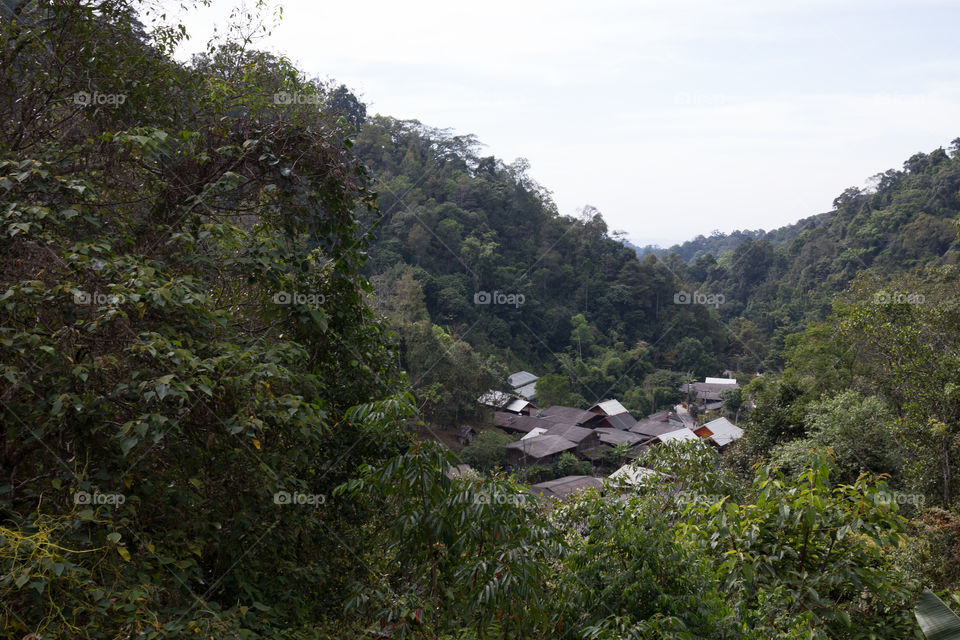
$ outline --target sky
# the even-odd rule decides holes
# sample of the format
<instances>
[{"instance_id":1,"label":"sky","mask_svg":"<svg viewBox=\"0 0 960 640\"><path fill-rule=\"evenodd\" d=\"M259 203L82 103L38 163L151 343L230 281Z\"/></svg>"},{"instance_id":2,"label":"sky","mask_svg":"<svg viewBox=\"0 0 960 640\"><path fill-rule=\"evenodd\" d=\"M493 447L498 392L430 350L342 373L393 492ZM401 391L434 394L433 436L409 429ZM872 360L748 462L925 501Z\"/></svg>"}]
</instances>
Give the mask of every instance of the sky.
<instances>
[{"instance_id":1,"label":"sky","mask_svg":"<svg viewBox=\"0 0 960 640\"><path fill-rule=\"evenodd\" d=\"M476 136L485 146L483 153L511 162L520 156L530 161L530 176L551 192L561 214L574 215L588 203L601 211L610 229L623 231L634 244L667 246L718 230L776 228L831 209L832 200L849 186L867 186L870 176L897 167L913 154L947 146L960 135L960 56L960 0L675 0L591 1L489 0L482 2L368 0L364 1L291 0L281 3L284 17L256 47L285 55L310 76L335 79L353 89L368 106L368 111ZM211 5L179 14L191 37L177 52L181 59L204 49L216 24L222 32L237 0L211 0Z\"/></svg>"}]
</instances>

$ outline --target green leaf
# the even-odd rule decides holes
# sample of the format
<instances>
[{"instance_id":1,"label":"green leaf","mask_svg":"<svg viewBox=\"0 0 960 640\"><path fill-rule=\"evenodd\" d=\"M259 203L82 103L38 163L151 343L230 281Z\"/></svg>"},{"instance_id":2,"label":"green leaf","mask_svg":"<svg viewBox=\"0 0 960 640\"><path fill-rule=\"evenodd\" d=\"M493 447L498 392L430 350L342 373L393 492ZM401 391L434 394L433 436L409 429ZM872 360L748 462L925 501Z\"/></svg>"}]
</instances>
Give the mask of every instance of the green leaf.
<instances>
[{"instance_id":1,"label":"green leaf","mask_svg":"<svg viewBox=\"0 0 960 640\"><path fill-rule=\"evenodd\" d=\"M120 441L120 447L124 457L139 441L136 437L127 437Z\"/></svg>"},{"instance_id":2,"label":"green leaf","mask_svg":"<svg viewBox=\"0 0 960 640\"><path fill-rule=\"evenodd\" d=\"M113 544L117 544L121 538L121 534L117 532L113 532L107 535L107 540Z\"/></svg>"},{"instance_id":3,"label":"green leaf","mask_svg":"<svg viewBox=\"0 0 960 640\"><path fill-rule=\"evenodd\" d=\"M928 589L923 592L915 609L915 614L919 625L928 640L960 640L960 619L933 593Z\"/></svg>"}]
</instances>

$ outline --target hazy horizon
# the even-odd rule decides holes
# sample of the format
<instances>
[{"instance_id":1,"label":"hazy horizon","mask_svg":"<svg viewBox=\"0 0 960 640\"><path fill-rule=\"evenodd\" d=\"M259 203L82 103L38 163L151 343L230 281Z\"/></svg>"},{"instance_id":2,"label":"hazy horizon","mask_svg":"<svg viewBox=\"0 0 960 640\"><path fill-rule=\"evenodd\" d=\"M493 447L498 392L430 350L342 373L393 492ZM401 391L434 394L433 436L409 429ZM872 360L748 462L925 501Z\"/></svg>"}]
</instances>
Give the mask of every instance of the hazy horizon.
<instances>
[{"instance_id":1,"label":"hazy horizon","mask_svg":"<svg viewBox=\"0 0 960 640\"><path fill-rule=\"evenodd\" d=\"M308 74L336 79L356 91L373 115L378 113L477 136L487 152L509 162L521 156L530 160L530 176L552 192L561 214L570 215L588 203L601 211L611 230L623 230L633 244L670 246L716 230L773 229L831 209L832 200L849 186L864 186L872 175L897 167L917 151L929 152L959 136L960 90L951 79L960 68L960 53L951 32L959 14L956 3L915 0L768 3L746 0L718 5L701 0L665 4L606 2L589 7L573 2L458 6L432 1L410 5L373 1L360 14L346 5L292 1L284 4L284 17L271 36L252 45L288 56ZM233 1L213 0L211 5L180 14L193 38L177 51L181 60L203 49L215 25L225 26Z\"/></svg>"}]
</instances>

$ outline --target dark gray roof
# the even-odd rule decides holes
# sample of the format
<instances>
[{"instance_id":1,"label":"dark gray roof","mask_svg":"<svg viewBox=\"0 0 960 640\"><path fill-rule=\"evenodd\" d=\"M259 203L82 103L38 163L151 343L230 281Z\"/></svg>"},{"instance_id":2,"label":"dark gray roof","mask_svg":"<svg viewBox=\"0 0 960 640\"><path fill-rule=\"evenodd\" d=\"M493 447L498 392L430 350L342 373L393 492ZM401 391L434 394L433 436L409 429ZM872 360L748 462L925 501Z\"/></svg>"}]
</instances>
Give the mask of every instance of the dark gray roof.
<instances>
[{"instance_id":1,"label":"dark gray roof","mask_svg":"<svg viewBox=\"0 0 960 640\"><path fill-rule=\"evenodd\" d=\"M616 414L618 415L607 416L606 421L608 423L614 428L622 430L629 430L638 422L628 413Z\"/></svg>"},{"instance_id":2,"label":"dark gray roof","mask_svg":"<svg viewBox=\"0 0 960 640\"><path fill-rule=\"evenodd\" d=\"M527 433L536 427L547 429L557 425L570 425L571 423L561 417L547 417L527 416L515 414L508 412L499 411L494 413L494 424L499 427L506 430Z\"/></svg>"},{"instance_id":3,"label":"dark gray roof","mask_svg":"<svg viewBox=\"0 0 960 640\"><path fill-rule=\"evenodd\" d=\"M638 422L629 429L630 432L652 437L658 436L669 432L674 431L678 428L675 424L665 421L660 421L647 419Z\"/></svg>"},{"instance_id":4,"label":"dark gray roof","mask_svg":"<svg viewBox=\"0 0 960 640\"><path fill-rule=\"evenodd\" d=\"M580 409L558 405L555 405L541 411L543 415L554 418L558 421L562 420L563 422L578 425L592 419L596 419L598 415L588 411Z\"/></svg>"},{"instance_id":5,"label":"dark gray roof","mask_svg":"<svg viewBox=\"0 0 960 640\"><path fill-rule=\"evenodd\" d=\"M525 456L536 459L542 458L571 449L576 448L577 444L560 436L541 434L541 435L504 445L504 448L517 450L522 452Z\"/></svg>"},{"instance_id":6,"label":"dark gray roof","mask_svg":"<svg viewBox=\"0 0 960 640\"><path fill-rule=\"evenodd\" d=\"M572 442L578 443L595 433L590 429L573 425L560 423L556 423L548 428L546 432L541 435L555 435L560 436Z\"/></svg>"},{"instance_id":7,"label":"dark gray roof","mask_svg":"<svg viewBox=\"0 0 960 640\"><path fill-rule=\"evenodd\" d=\"M595 488L600 489L602 486L602 480L589 476L567 476L561 478L532 485L530 488L531 493L545 497L552 498L563 498L568 496L577 491L587 488Z\"/></svg>"},{"instance_id":8,"label":"dark gray roof","mask_svg":"<svg viewBox=\"0 0 960 640\"><path fill-rule=\"evenodd\" d=\"M646 441L648 438L642 435L613 428L602 427L595 430L599 435L599 438L602 443L613 445L621 443L636 444Z\"/></svg>"}]
</instances>

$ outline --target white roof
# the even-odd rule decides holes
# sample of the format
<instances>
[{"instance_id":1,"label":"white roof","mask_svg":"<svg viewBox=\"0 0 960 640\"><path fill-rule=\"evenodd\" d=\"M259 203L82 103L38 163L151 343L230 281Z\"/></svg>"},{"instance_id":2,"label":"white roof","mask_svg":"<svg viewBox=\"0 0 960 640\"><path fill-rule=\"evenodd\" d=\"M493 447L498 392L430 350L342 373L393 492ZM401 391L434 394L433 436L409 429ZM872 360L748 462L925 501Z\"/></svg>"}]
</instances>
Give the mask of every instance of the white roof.
<instances>
[{"instance_id":1,"label":"white roof","mask_svg":"<svg viewBox=\"0 0 960 640\"><path fill-rule=\"evenodd\" d=\"M526 440L540 435L546 433L547 429L539 427L534 427L526 434L520 440Z\"/></svg>"},{"instance_id":2,"label":"white roof","mask_svg":"<svg viewBox=\"0 0 960 640\"><path fill-rule=\"evenodd\" d=\"M510 400L512 395L501 391L493 390L489 390L477 399L478 402L485 405L497 408L503 408Z\"/></svg>"},{"instance_id":3,"label":"white roof","mask_svg":"<svg viewBox=\"0 0 960 640\"><path fill-rule=\"evenodd\" d=\"M508 376L508 382L511 387L515 388L523 386L536 381L539 377L527 371L519 371Z\"/></svg>"},{"instance_id":4,"label":"white roof","mask_svg":"<svg viewBox=\"0 0 960 640\"><path fill-rule=\"evenodd\" d=\"M705 377L705 384L716 384L733 385L737 385L737 379L725 378Z\"/></svg>"},{"instance_id":5,"label":"white roof","mask_svg":"<svg viewBox=\"0 0 960 640\"><path fill-rule=\"evenodd\" d=\"M530 402L526 400L518 398L509 403L503 410L513 412L518 412L530 405Z\"/></svg>"},{"instance_id":6,"label":"white roof","mask_svg":"<svg viewBox=\"0 0 960 640\"><path fill-rule=\"evenodd\" d=\"M684 428L673 431L657 436L657 437L661 442L677 440L700 440L690 429L684 427Z\"/></svg>"},{"instance_id":7,"label":"white roof","mask_svg":"<svg viewBox=\"0 0 960 640\"><path fill-rule=\"evenodd\" d=\"M514 391L516 394L528 400L533 400L536 396L535 381L524 386L516 388Z\"/></svg>"},{"instance_id":8,"label":"white roof","mask_svg":"<svg viewBox=\"0 0 960 640\"><path fill-rule=\"evenodd\" d=\"M707 423L703 426L710 430L713 434L710 438L718 445L722 447L727 445L743 436L743 430L735 425L725 418L722 417Z\"/></svg>"},{"instance_id":9,"label":"white roof","mask_svg":"<svg viewBox=\"0 0 960 640\"><path fill-rule=\"evenodd\" d=\"M633 463L629 463L622 466L610 475L608 479L617 484L626 485L636 485L661 475L660 473Z\"/></svg>"},{"instance_id":10,"label":"white roof","mask_svg":"<svg viewBox=\"0 0 960 640\"><path fill-rule=\"evenodd\" d=\"M596 406L607 415L616 415L629 412L617 399L611 399L597 404Z\"/></svg>"}]
</instances>

